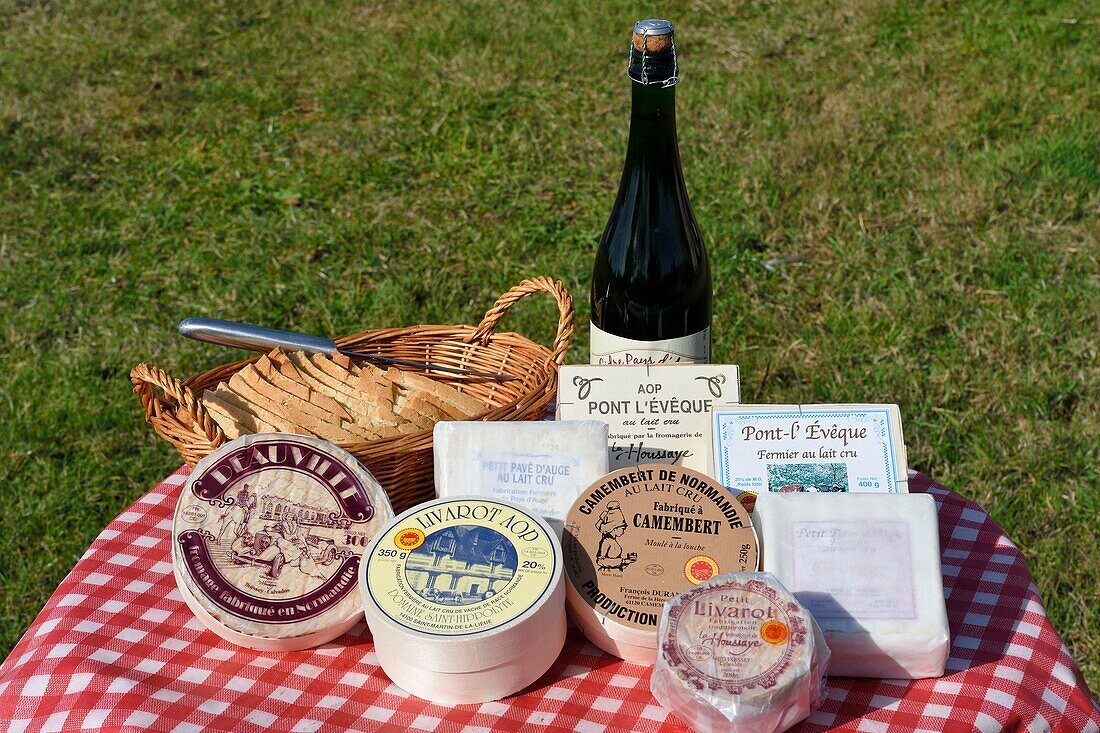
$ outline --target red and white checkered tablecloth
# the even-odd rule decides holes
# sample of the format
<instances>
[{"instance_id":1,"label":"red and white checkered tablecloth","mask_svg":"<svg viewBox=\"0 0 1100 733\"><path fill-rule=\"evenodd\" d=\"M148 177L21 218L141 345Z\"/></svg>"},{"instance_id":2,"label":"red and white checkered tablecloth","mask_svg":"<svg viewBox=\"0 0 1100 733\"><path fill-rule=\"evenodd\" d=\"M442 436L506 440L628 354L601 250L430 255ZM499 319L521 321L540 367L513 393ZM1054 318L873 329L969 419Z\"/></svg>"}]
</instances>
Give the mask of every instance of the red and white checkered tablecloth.
<instances>
[{"instance_id":1,"label":"red and white checkered tablecloth","mask_svg":"<svg viewBox=\"0 0 1100 733\"><path fill-rule=\"evenodd\" d=\"M626 663L601 653L572 629L559 660L537 683L515 697L479 705L440 707L411 696L392 684L379 669L366 625L315 651L264 653L239 649L206 630L185 606L174 584L169 559L171 512L188 471L180 469L124 512L98 537L0 668L0 728L9 731L250 731L400 730L477 731L535 729L583 732L677 730L677 719L659 706L649 693L649 668ZM1100 731L1100 714L1076 666L1049 621L1022 555L982 509L919 474L911 476L910 491L932 493L939 506L944 582L953 641L946 677L915 682L830 678L826 702L797 729L804 731Z\"/></svg>"}]
</instances>

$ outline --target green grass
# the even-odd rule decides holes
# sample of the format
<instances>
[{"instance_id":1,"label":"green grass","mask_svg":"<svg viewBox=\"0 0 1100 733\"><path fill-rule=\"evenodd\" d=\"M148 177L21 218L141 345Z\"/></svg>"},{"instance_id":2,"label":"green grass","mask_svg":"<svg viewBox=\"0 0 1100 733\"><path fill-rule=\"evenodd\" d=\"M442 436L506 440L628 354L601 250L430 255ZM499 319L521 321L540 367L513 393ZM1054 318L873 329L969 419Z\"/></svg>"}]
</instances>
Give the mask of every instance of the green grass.
<instances>
[{"instance_id":1,"label":"green grass","mask_svg":"<svg viewBox=\"0 0 1100 733\"><path fill-rule=\"evenodd\" d=\"M149 360L182 377L232 356L173 335L179 318L204 314L328 334L415 323L475 323L497 295L527 275L560 277L579 300L570 362L587 360L587 284L595 246L613 197L625 144L628 90L624 54L631 21L652 11L630 4L575 1L503 9L499 2L255 7L238 4L0 2L0 518L0 657L4 657L102 526L181 462L144 424L126 375L132 365ZM986 508L1025 553L1051 616L1094 690L1100 687L1100 495L1098 334L1100 330L1100 192L1099 15L1086 2L803 2L692 3L675 14L684 80L679 92L681 149L692 200L715 270L715 357L741 366L746 401L894 401L902 408L911 464ZM551 303L524 302L504 324L547 343L555 317Z\"/></svg>"}]
</instances>

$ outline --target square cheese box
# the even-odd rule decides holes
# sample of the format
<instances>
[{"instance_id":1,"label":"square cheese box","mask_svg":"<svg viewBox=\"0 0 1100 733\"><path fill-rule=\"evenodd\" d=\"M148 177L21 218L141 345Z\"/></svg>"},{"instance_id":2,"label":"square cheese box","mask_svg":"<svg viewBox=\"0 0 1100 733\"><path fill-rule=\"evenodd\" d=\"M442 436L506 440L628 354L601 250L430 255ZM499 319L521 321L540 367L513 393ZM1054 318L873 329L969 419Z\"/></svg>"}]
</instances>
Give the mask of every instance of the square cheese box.
<instances>
[{"instance_id":1,"label":"square cheese box","mask_svg":"<svg viewBox=\"0 0 1100 733\"><path fill-rule=\"evenodd\" d=\"M707 474L710 467L710 415L714 405L739 401L739 373L736 365L682 365L657 366L611 366L567 365L560 369L557 412L558 420L597 419L609 424L609 467L612 471L642 464L658 463L682 466Z\"/></svg>"},{"instance_id":2,"label":"square cheese box","mask_svg":"<svg viewBox=\"0 0 1100 733\"><path fill-rule=\"evenodd\" d=\"M822 629L832 654L829 675L914 679L942 676L949 651L950 634L943 590L937 511L933 498L927 494L796 494L769 493L759 496L753 518L762 538L763 567L778 578L812 614Z\"/></svg>"},{"instance_id":3,"label":"square cheese box","mask_svg":"<svg viewBox=\"0 0 1100 733\"><path fill-rule=\"evenodd\" d=\"M818 404L814 405L722 405L713 410L712 421L714 448L713 475L728 488L742 491L796 493L904 493L908 491L907 461L898 406L891 404Z\"/></svg>"}]
</instances>

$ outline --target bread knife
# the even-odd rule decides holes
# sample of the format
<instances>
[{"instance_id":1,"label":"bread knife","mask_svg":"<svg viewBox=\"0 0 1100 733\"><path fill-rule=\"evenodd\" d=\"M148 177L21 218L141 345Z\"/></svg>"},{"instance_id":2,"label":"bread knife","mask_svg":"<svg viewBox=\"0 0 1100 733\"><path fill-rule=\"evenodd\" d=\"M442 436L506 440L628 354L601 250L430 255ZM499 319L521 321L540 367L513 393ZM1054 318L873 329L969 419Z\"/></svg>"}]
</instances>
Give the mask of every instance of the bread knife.
<instances>
[{"instance_id":1,"label":"bread knife","mask_svg":"<svg viewBox=\"0 0 1100 733\"><path fill-rule=\"evenodd\" d=\"M388 357L341 348L332 339L306 334L217 319L195 317L182 320L178 327L180 334L191 339L225 346L265 352L277 347L333 357L337 353L353 358L381 365L411 368L487 378L499 381L512 381L518 379L516 376L441 365L405 359Z\"/></svg>"}]
</instances>

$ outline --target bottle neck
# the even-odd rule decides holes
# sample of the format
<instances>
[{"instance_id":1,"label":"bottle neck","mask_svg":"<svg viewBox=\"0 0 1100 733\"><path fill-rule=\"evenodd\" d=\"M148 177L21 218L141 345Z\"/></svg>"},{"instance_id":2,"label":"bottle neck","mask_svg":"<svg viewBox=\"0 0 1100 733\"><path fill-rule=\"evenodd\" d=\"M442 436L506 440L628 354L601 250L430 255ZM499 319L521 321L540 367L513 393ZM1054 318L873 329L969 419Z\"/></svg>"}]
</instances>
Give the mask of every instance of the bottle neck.
<instances>
[{"instance_id":1,"label":"bottle neck","mask_svg":"<svg viewBox=\"0 0 1100 733\"><path fill-rule=\"evenodd\" d=\"M631 165L643 165L661 178L672 177L682 183L682 174L678 150L675 113L675 86L646 85L632 83L631 123L626 156L628 169Z\"/></svg>"},{"instance_id":2,"label":"bottle neck","mask_svg":"<svg viewBox=\"0 0 1100 733\"><path fill-rule=\"evenodd\" d=\"M675 132L675 86L645 85L632 81L632 101L631 114L632 120L636 119L669 121Z\"/></svg>"}]
</instances>

